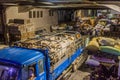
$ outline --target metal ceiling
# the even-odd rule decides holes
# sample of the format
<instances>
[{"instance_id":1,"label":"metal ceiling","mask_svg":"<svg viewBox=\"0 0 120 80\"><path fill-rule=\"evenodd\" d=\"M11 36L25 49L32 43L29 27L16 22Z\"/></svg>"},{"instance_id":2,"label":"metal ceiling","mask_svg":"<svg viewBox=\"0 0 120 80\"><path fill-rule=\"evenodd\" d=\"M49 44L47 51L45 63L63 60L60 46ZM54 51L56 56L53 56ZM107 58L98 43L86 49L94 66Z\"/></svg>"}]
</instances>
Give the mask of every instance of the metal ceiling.
<instances>
[{"instance_id":1,"label":"metal ceiling","mask_svg":"<svg viewBox=\"0 0 120 80\"><path fill-rule=\"evenodd\" d=\"M110 4L120 6L120 1L118 0L113 0L115 1L111 0L0 0L0 4L2 5L9 6L25 6L30 5L34 7L49 8L108 8L105 6L103 6L103 4L112 5Z\"/></svg>"}]
</instances>

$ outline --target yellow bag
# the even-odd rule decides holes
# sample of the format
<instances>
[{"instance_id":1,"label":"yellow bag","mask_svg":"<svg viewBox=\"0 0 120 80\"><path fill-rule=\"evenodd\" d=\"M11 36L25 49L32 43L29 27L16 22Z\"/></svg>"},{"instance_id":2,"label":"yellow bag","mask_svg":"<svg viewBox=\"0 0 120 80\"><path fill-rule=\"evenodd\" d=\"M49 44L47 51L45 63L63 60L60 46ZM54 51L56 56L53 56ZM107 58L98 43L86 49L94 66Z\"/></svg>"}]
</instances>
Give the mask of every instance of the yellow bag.
<instances>
[{"instance_id":1,"label":"yellow bag","mask_svg":"<svg viewBox=\"0 0 120 80\"><path fill-rule=\"evenodd\" d=\"M86 48L87 50L92 51L98 51L99 50L99 46L98 42L94 40L95 41L90 41L87 47Z\"/></svg>"}]
</instances>

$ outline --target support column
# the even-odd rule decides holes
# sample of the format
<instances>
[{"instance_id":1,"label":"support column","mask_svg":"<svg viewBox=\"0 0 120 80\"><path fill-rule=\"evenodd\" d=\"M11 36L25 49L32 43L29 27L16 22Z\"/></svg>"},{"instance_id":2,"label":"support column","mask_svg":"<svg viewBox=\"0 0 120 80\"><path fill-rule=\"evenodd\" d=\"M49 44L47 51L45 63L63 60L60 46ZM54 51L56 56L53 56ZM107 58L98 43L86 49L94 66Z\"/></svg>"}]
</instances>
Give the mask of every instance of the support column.
<instances>
[{"instance_id":1,"label":"support column","mask_svg":"<svg viewBox=\"0 0 120 80\"><path fill-rule=\"evenodd\" d=\"M2 5L0 5L0 12L1 20L2 30L4 41L5 44L8 44L9 42L9 38L8 29L6 23L6 7Z\"/></svg>"}]
</instances>

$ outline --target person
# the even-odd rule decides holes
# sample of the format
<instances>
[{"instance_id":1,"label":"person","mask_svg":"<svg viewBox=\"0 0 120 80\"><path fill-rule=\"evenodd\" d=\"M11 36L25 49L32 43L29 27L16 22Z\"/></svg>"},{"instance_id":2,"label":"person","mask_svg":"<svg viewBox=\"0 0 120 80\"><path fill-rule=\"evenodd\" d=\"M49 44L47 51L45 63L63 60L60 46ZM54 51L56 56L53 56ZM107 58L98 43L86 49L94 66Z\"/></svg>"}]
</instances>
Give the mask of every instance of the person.
<instances>
[{"instance_id":1,"label":"person","mask_svg":"<svg viewBox=\"0 0 120 80\"><path fill-rule=\"evenodd\" d=\"M115 63L109 70L110 75L110 79L115 80L119 79L118 78L118 73L119 61L117 58L115 61Z\"/></svg>"},{"instance_id":2,"label":"person","mask_svg":"<svg viewBox=\"0 0 120 80\"><path fill-rule=\"evenodd\" d=\"M35 80L35 75L32 73L29 79L30 80Z\"/></svg>"},{"instance_id":3,"label":"person","mask_svg":"<svg viewBox=\"0 0 120 80\"><path fill-rule=\"evenodd\" d=\"M30 67L29 70L29 79L27 80L35 80L35 71L33 67Z\"/></svg>"}]
</instances>

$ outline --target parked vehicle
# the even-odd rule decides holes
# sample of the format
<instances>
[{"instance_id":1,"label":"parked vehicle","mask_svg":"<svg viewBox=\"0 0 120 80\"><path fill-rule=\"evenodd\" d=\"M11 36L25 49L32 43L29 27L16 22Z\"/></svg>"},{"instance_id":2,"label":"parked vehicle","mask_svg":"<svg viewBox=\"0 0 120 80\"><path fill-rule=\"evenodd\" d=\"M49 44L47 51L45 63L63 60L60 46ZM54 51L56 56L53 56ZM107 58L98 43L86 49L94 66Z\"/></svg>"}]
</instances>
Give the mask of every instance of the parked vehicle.
<instances>
[{"instance_id":1,"label":"parked vehicle","mask_svg":"<svg viewBox=\"0 0 120 80\"><path fill-rule=\"evenodd\" d=\"M10 80L55 80L59 78L61 74L64 74L64 71L68 69L72 63L73 67L78 65L79 62L79 66L84 61L85 57L83 53L82 52L84 48L84 46L82 38L80 35L80 34L73 32L64 32L56 35L44 37L43 39L37 39L33 44L37 47L30 46L32 47L26 47L31 45L31 44L28 43L34 41L27 41L28 42L27 44L26 42L27 46L22 46L22 43L24 43L24 45L26 41L21 42L21 47L14 47L10 47L0 50L0 78L3 80L9 79ZM47 42L45 46L45 43L42 41L46 41ZM55 43L53 43L52 42L53 40ZM55 39L57 41L55 42ZM54 46L56 45L56 47ZM47 44L48 43L50 44ZM53 44L55 45L52 45ZM62 45L63 44L65 45Z\"/></svg>"}]
</instances>

